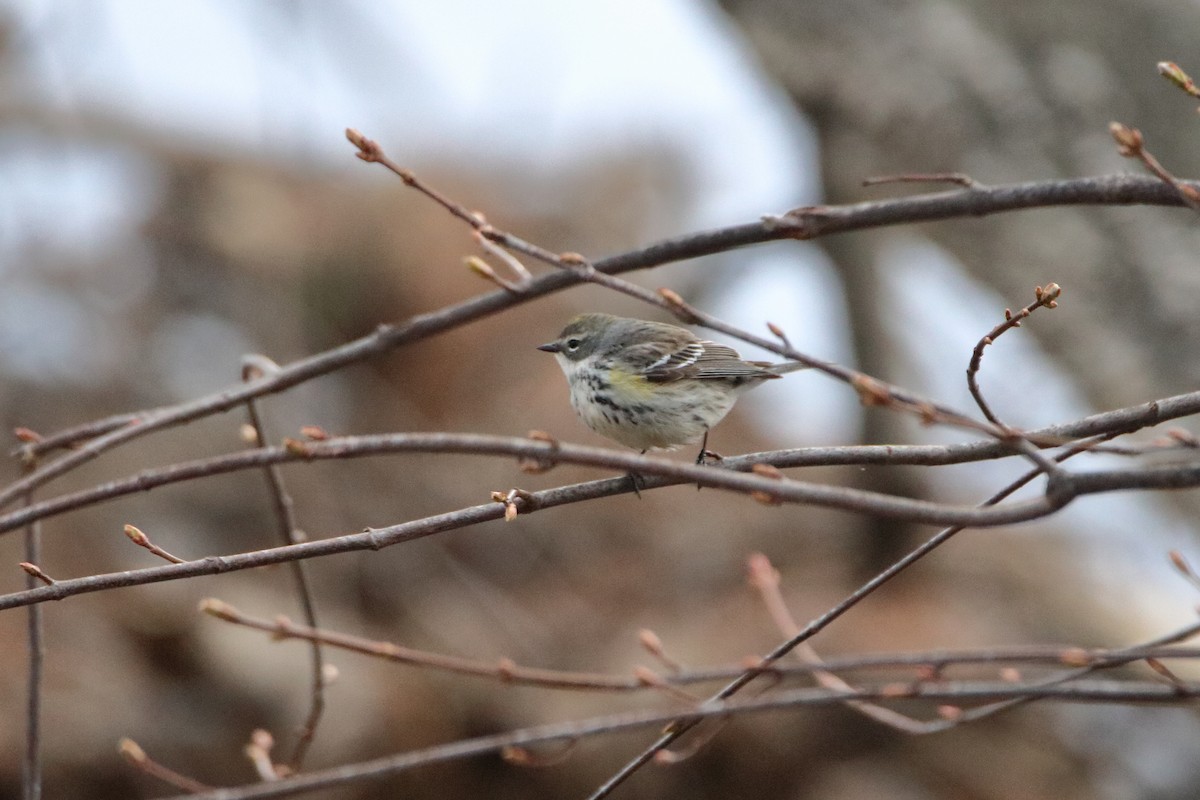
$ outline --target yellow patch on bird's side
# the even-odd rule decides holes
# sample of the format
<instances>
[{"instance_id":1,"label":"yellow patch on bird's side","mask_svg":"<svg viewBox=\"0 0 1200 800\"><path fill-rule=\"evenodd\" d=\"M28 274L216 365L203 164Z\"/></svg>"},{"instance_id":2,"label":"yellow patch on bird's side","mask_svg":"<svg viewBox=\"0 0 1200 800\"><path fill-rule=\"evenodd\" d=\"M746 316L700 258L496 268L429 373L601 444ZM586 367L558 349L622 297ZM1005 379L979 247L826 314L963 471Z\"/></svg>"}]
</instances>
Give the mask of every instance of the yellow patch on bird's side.
<instances>
[{"instance_id":1,"label":"yellow patch on bird's side","mask_svg":"<svg viewBox=\"0 0 1200 800\"><path fill-rule=\"evenodd\" d=\"M614 389L619 392L637 397L650 397L654 390L652 384L643 376L614 369L609 372L608 379Z\"/></svg>"}]
</instances>

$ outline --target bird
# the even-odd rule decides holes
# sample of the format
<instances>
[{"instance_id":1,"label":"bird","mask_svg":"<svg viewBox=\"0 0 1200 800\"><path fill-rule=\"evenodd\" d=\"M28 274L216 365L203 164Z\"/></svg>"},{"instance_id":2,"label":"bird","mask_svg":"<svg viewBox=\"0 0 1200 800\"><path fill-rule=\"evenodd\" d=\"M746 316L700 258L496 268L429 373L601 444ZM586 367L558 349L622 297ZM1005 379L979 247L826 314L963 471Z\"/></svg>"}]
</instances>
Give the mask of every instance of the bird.
<instances>
[{"instance_id":1,"label":"bird","mask_svg":"<svg viewBox=\"0 0 1200 800\"><path fill-rule=\"evenodd\" d=\"M578 416L592 430L623 445L641 451L671 449L701 441L697 463L720 456L707 449L708 432L727 415L742 392L807 366L799 362L776 363L745 360L732 347L702 339L684 328L672 324L589 312L572 318L554 340L536 348L554 354L568 382L571 403Z\"/></svg>"}]
</instances>

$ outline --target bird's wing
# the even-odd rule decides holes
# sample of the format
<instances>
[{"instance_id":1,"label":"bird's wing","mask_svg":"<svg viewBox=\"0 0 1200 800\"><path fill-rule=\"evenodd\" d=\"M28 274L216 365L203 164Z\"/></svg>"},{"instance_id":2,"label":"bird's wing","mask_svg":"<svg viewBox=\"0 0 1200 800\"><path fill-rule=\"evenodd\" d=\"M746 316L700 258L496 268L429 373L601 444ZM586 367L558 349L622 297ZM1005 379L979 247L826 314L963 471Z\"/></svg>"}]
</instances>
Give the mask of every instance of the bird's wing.
<instances>
[{"instance_id":1,"label":"bird's wing","mask_svg":"<svg viewBox=\"0 0 1200 800\"><path fill-rule=\"evenodd\" d=\"M624 354L637 364L641 375L649 381L659 383L671 382L687 378L704 380L731 379L754 377L764 378L779 377L767 369L765 362L751 362L743 360L733 348L708 341L694 340L674 349L668 349L657 343L650 343L629 347Z\"/></svg>"}]
</instances>

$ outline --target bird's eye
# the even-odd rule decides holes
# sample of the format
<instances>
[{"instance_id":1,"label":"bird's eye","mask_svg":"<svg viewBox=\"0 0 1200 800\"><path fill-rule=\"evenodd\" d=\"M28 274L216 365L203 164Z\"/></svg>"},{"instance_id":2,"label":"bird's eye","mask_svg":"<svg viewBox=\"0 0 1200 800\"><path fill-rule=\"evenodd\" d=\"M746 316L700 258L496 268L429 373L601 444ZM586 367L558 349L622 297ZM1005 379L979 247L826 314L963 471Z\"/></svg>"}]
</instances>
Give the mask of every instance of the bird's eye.
<instances>
[{"instance_id":1,"label":"bird's eye","mask_svg":"<svg viewBox=\"0 0 1200 800\"><path fill-rule=\"evenodd\" d=\"M579 338L571 338L566 341L566 348L571 351L577 350L580 346L582 342Z\"/></svg>"}]
</instances>

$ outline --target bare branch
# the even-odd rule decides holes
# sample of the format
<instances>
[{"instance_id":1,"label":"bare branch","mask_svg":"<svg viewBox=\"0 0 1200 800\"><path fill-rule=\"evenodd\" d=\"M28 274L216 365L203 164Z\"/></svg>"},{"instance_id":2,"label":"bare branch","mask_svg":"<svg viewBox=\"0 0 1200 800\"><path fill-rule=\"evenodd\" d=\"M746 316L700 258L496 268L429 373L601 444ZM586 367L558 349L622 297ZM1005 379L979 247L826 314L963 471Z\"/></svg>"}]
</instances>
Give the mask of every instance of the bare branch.
<instances>
[{"instance_id":1,"label":"bare branch","mask_svg":"<svg viewBox=\"0 0 1200 800\"><path fill-rule=\"evenodd\" d=\"M1124 157L1138 159L1155 175L1176 192L1184 204L1200 213L1200 191L1172 175L1144 146L1144 137L1138 129L1128 127L1118 122L1111 122L1109 131L1119 146L1117 151Z\"/></svg>"},{"instance_id":2,"label":"bare branch","mask_svg":"<svg viewBox=\"0 0 1200 800\"><path fill-rule=\"evenodd\" d=\"M319 642L312 641L309 648L310 662L310 691L309 710L286 766L290 772L299 772L313 739L324 710L325 666ZM284 545L300 543L305 538L296 521L293 499L285 487L282 472L277 464L267 464L262 468L277 527L278 538ZM318 626L316 613L305 562L298 560L289 563L292 580L305 622L314 629ZM243 358L243 379L247 380L277 371L279 365L263 356L255 355ZM250 399L246 404L249 422L253 429L256 444L270 439L256 400Z\"/></svg>"},{"instance_id":3,"label":"bare branch","mask_svg":"<svg viewBox=\"0 0 1200 800\"><path fill-rule=\"evenodd\" d=\"M685 235L595 262L596 272L616 274L787 238L806 239L853 230L1060 205L1182 205L1182 199L1174 189L1146 176L1115 175L1082 179L1029 183L954 191L837 206L799 209L757 222ZM228 410L250 399L282 391L309 380L578 283L583 279L576 271L564 270L540 275L519 293L500 290L392 325L383 325L373 334L281 367L277 373L176 405L111 416L27 442L12 452L24 459L87 440L85 444L0 491L0 506L123 443L156 430ZM782 352L773 341L765 349Z\"/></svg>"},{"instance_id":4,"label":"bare branch","mask_svg":"<svg viewBox=\"0 0 1200 800\"><path fill-rule=\"evenodd\" d=\"M197 793L211 791L212 787L168 768L156 762L149 757L141 746L131 739L127 738L122 738L119 744L119 752L126 761L144 773L175 787L191 793Z\"/></svg>"},{"instance_id":5,"label":"bare branch","mask_svg":"<svg viewBox=\"0 0 1200 800\"><path fill-rule=\"evenodd\" d=\"M748 560L748 570L750 583L759 593L772 619L783 635L789 639L797 637L801 629L786 606L780 588L780 574L762 553L754 553ZM926 732L922 721L871 702L852 700L847 702L847 706L880 723L904 732L916 734ZM807 642L801 642L793 652L803 662L815 667L813 674L819 685L827 689L838 691L853 691L854 687L826 665L815 649Z\"/></svg>"},{"instance_id":6,"label":"bare branch","mask_svg":"<svg viewBox=\"0 0 1200 800\"><path fill-rule=\"evenodd\" d=\"M997 325L976 344L967 370L968 387L979 408L988 420L998 425L1002 425L984 398L977 382L977 374L980 368L984 349L1007 331L1020 326L1022 321L1027 318L1037 309L1043 307L1054 309L1061 294L1061 289L1057 284L1051 283L1044 288L1040 286L1035 289L1036 301L1014 314L1006 308L1004 322Z\"/></svg>"},{"instance_id":7,"label":"bare branch","mask_svg":"<svg viewBox=\"0 0 1200 800\"><path fill-rule=\"evenodd\" d=\"M828 626L882 586L964 530L962 526L952 526L941 531L862 585L841 601L788 638L763 657L760 662L723 687L710 698L709 702L726 700L739 692L761 673L773 669L780 660ZM694 724L681 719L661 735L656 740L607 779L588 799L595 800L606 797L617 787L687 732ZM1040 468L1028 472L984 501L982 507L994 505L1017 491L1041 474ZM1086 450L1082 445L1059 454L1055 459L1060 463Z\"/></svg>"},{"instance_id":8,"label":"bare branch","mask_svg":"<svg viewBox=\"0 0 1200 800\"><path fill-rule=\"evenodd\" d=\"M981 183L965 173L952 172L954 173L911 173L892 175L874 176L863 179L862 183L864 187L896 183L952 183L968 189L986 187Z\"/></svg>"},{"instance_id":9,"label":"bare branch","mask_svg":"<svg viewBox=\"0 0 1200 800\"><path fill-rule=\"evenodd\" d=\"M955 523L983 527L1026 521L1052 512L1072 499L1068 493L985 511L971 506L950 506L935 502L737 471L774 460L770 453L731 459L721 466L689 464L659 457L588 446L482 434L404 433L353 437L335 437L319 442L290 441L286 446L262 448L170 466L17 511L0 517L0 533L34 519L158 485L277 463L358 457L401 452L464 453L591 465L647 476L649 488L689 483L748 494L755 493L779 502L812 504L933 524ZM512 490L503 492L502 504L514 503L522 513L565 502L575 502L578 498ZM788 467L806 459L804 451L784 451L779 457ZM628 481L623 489L610 491L606 483L602 495L629 490ZM1175 489L1192 485L1194 479L1185 477ZM883 450L868 450L868 458L883 455Z\"/></svg>"},{"instance_id":10,"label":"bare branch","mask_svg":"<svg viewBox=\"0 0 1200 800\"><path fill-rule=\"evenodd\" d=\"M369 640L334 631L315 629L309 626L298 625L281 616L267 620L246 615L229 604L209 597L201 602L200 610L223 621L270 633L276 639L296 639L325 644L345 650L413 666L495 680L507 684L532 685L544 688L630 691L648 688L648 684L633 677L523 667L506 658L492 663L418 650L390 642Z\"/></svg>"},{"instance_id":11,"label":"bare branch","mask_svg":"<svg viewBox=\"0 0 1200 800\"><path fill-rule=\"evenodd\" d=\"M184 562L184 560L164 550L150 541L145 533L131 524L124 525L124 532L127 537L137 545L146 549L153 554L171 563L179 564Z\"/></svg>"},{"instance_id":12,"label":"bare branch","mask_svg":"<svg viewBox=\"0 0 1200 800\"><path fill-rule=\"evenodd\" d=\"M42 791L41 714L43 688L42 684L44 655L43 634L43 617L40 606L31 606L27 612L27 663L25 733L25 748L22 768L23 800L41 800ZM53 583L50 578L34 566L41 561L41 534L39 521L32 521L25 527L25 561L21 566L27 567L26 589L35 589L40 581ZM32 493L26 496L26 506L33 504Z\"/></svg>"},{"instance_id":13,"label":"bare branch","mask_svg":"<svg viewBox=\"0 0 1200 800\"><path fill-rule=\"evenodd\" d=\"M816 689L785 690L744 701L710 701L689 710L683 718L694 724L702 720L781 709L822 707L854 700L921 700L959 704L1020 698L1102 703L1177 704L1181 698L1200 697L1200 684L1185 684L1182 689L1155 682L1087 681L1064 686L1044 686L1003 683L953 683L885 685L848 693ZM639 711L562 723L554 723L449 743L335 768L308 773L282 780L181 796L170 800L249 800L284 797L387 777L412 769L534 744L577 740L582 738L661 726L681 718L678 712Z\"/></svg>"}]
</instances>

